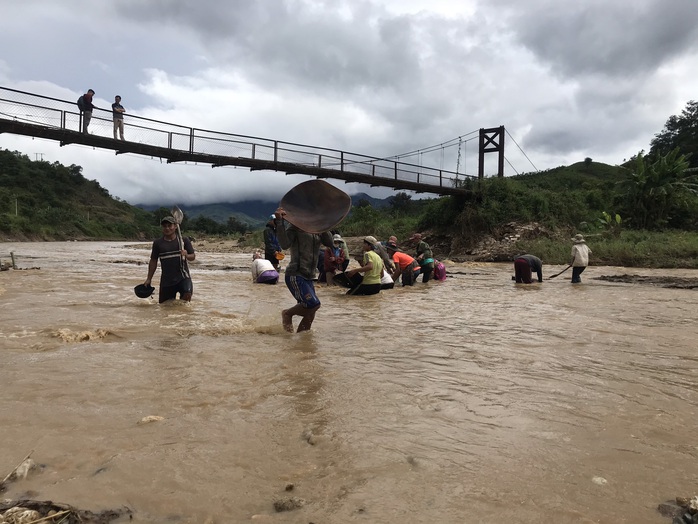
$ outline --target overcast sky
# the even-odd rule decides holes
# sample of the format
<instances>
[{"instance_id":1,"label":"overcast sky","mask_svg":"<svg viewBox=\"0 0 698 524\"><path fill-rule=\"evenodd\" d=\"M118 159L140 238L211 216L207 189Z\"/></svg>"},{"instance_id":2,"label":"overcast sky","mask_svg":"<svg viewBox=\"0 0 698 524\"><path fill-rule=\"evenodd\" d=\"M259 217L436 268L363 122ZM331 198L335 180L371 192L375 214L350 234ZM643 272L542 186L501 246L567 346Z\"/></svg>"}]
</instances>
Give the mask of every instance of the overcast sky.
<instances>
[{"instance_id":1,"label":"overcast sky","mask_svg":"<svg viewBox=\"0 0 698 524\"><path fill-rule=\"evenodd\" d=\"M679 114L689 100L698 98L698 5L696 0L451 0L0 0L0 85L72 101L89 88L96 90L96 106L107 107L119 93L127 113L200 128L307 144L384 157L444 143L482 128L506 126L507 175L575 163L587 157L614 165L645 148L671 115ZM0 147L25 153L28 157L84 166L83 174L130 203L204 203L262 198L274 200L307 177L197 165L169 165L147 158L73 145L60 148L55 142L2 134ZM477 174L477 142L472 140L463 146L460 173ZM336 183L351 194L362 190L380 198L393 191ZM444 169L457 170L453 147L445 156Z\"/></svg>"}]
</instances>

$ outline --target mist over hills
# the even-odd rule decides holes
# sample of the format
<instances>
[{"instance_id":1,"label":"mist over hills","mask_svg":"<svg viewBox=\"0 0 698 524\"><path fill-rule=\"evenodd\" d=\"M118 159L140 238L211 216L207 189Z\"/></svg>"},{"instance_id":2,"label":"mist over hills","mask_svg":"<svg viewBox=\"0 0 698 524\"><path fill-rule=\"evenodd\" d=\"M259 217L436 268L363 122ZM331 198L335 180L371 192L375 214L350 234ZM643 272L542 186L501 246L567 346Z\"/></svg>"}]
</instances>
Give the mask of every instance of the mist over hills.
<instances>
[{"instance_id":1,"label":"mist over hills","mask_svg":"<svg viewBox=\"0 0 698 524\"><path fill-rule=\"evenodd\" d=\"M226 223L231 215L254 228L262 227L267 221L269 217L278 207L278 201L249 200L233 203L222 202L196 205L178 204L188 218L193 219L199 216L203 216L221 223ZM379 199L363 193L358 193L351 196L352 205L356 205L363 201L368 202L373 207L384 207L389 205L389 198ZM161 207L170 208L172 203L164 203L159 205L148 205L138 204L135 206L148 211L153 211Z\"/></svg>"}]
</instances>

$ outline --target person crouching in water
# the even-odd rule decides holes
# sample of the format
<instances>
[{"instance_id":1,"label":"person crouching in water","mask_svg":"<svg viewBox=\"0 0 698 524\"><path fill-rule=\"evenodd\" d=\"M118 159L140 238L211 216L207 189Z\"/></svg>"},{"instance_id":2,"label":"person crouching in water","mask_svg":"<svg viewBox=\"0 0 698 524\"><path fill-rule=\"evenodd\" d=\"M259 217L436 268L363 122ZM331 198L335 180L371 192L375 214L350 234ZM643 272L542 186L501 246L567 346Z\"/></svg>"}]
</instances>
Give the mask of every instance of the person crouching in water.
<instances>
[{"instance_id":1,"label":"person crouching in water","mask_svg":"<svg viewBox=\"0 0 698 524\"><path fill-rule=\"evenodd\" d=\"M347 291L347 295L373 295L379 293L381 289L381 277L384 271L383 261L380 256L375 252L373 244L367 236L363 241L362 248L364 253L361 267L350 270L345 274L350 278L359 273L365 273L360 285Z\"/></svg>"},{"instance_id":2,"label":"person crouching in water","mask_svg":"<svg viewBox=\"0 0 698 524\"><path fill-rule=\"evenodd\" d=\"M420 273L419 264L414 258L403 252L401 252L395 243L389 241L386 245L386 249L393 260L395 264L396 268L392 276L395 283L400 276L403 287L404 286L413 286Z\"/></svg>"},{"instance_id":3,"label":"person crouching in water","mask_svg":"<svg viewBox=\"0 0 698 524\"><path fill-rule=\"evenodd\" d=\"M343 272L344 263L348 256L342 247L343 240L340 235L336 234L333 237L333 247L327 247L324 251L324 267L325 279L328 286L334 285L334 275L339 272Z\"/></svg>"},{"instance_id":4,"label":"person crouching in water","mask_svg":"<svg viewBox=\"0 0 698 524\"><path fill-rule=\"evenodd\" d=\"M515 282L517 283L532 284L532 271L536 271L538 282L543 282L542 267L542 263L541 259L533 255L525 254L514 257Z\"/></svg>"},{"instance_id":5,"label":"person crouching in water","mask_svg":"<svg viewBox=\"0 0 698 524\"><path fill-rule=\"evenodd\" d=\"M420 265L420 272L422 275L422 282L426 283L431 279L434 269L434 260L431 247L424 241L421 233L416 233L408 240L411 241L416 242L416 254L415 258Z\"/></svg>"},{"instance_id":6,"label":"person crouching in water","mask_svg":"<svg viewBox=\"0 0 698 524\"><path fill-rule=\"evenodd\" d=\"M321 305L314 288L314 281L317 277L317 268L320 246L324 245L328 247L333 247L332 235L327 231L320 234L314 234L306 232L291 224L286 227L284 223L285 211L279 207L275 213L277 230L276 234L282 249L290 249L291 255L291 260L285 271L285 282L289 290L297 301L297 305L282 311L282 321L284 329L289 332L293 332L293 316L302 316L296 332L309 330L314 320L317 311Z\"/></svg>"},{"instance_id":7,"label":"person crouching in water","mask_svg":"<svg viewBox=\"0 0 698 524\"><path fill-rule=\"evenodd\" d=\"M253 282L273 285L277 284L279 278L279 274L270 261L264 258L262 251L255 251L253 254L253 262L251 268Z\"/></svg>"}]
</instances>

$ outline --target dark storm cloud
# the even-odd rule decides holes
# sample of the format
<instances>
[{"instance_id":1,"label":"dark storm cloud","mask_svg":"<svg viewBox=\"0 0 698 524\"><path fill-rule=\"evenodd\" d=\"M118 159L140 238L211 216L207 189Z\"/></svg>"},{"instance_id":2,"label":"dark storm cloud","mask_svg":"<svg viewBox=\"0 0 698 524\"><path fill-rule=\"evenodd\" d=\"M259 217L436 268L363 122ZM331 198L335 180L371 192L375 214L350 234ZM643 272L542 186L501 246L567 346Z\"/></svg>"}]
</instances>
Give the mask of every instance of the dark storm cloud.
<instances>
[{"instance_id":1,"label":"dark storm cloud","mask_svg":"<svg viewBox=\"0 0 698 524\"><path fill-rule=\"evenodd\" d=\"M391 17L367 3L329 3L320 8L312 2L285 2L274 0L262 2L209 2L207 9L202 9L199 3L183 1L132 2L129 8L119 9L118 15L128 20L128 24L174 25L185 33L194 36L205 45L208 54L233 69L244 68L257 82L301 85L319 92L393 88L410 85L419 80L419 70L413 59L415 44L413 24L408 17Z\"/></svg>"},{"instance_id":2,"label":"dark storm cloud","mask_svg":"<svg viewBox=\"0 0 698 524\"><path fill-rule=\"evenodd\" d=\"M636 76L651 72L664 63L689 50L695 50L698 34L698 6L694 0L637 0L624 2L601 0L581 2L516 2L495 0L510 18L507 25L517 38L541 60L552 67L555 72L566 77L577 77L590 74L601 74L611 77Z\"/></svg>"},{"instance_id":3,"label":"dark storm cloud","mask_svg":"<svg viewBox=\"0 0 698 524\"><path fill-rule=\"evenodd\" d=\"M166 31L153 32L142 20L137 23L125 23L120 11L121 2L96 2L84 0L68 0L61 2L38 0L19 3L12 0L0 0L0 49L4 50L0 57L10 71L23 80L50 80L57 84L70 87L79 93L91 87L101 97L111 101L117 92L122 94L125 104L144 103L148 96L141 96L136 87L144 78L144 70L149 67L161 68L173 74L186 74L197 67L195 42L183 40L182 35Z\"/></svg>"},{"instance_id":4,"label":"dark storm cloud","mask_svg":"<svg viewBox=\"0 0 698 524\"><path fill-rule=\"evenodd\" d=\"M131 8L119 9L120 15L129 19L128 24L154 23L177 26L184 34L192 35L200 41L213 61L232 70L244 70L246 78L263 88L273 85L275 90L285 92L291 105L298 90L328 99L343 100L365 110L377 120L385 122L402 136L389 138L387 143L402 142L398 150L409 149L421 142L434 140L432 126L459 118L458 106L472 97L467 94L473 83L460 77L466 69L468 53L479 51L466 45L477 29L464 20L450 21L431 14L409 15L392 15L378 5L367 2L340 3L276 2L267 3L220 2L215 9L204 10L190 2L163 2L134 3ZM353 146L340 138L331 147L365 147L361 144ZM445 130L439 133L439 138L447 134Z\"/></svg>"},{"instance_id":5,"label":"dark storm cloud","mask_svg":"<svg viewBox=\"0 0 698 524\"><path fill-rule=\"evenodd\" d=\"M674 0L663 4L655 0L588 0L576 3L547 0L219 0L34 0L28 1L0 0L0 84L70 100L89 87L95 89L100 103L108 103L117 92L122 95L129 114L208 129L388 157L477 133L478 128L503 126L540 168L580 161L586 156L613 163L646 147L670 115L678 112L693 94L696 32L695 0ZM221 197L242 198L278 192L294 181L282 175L251 176L245 170L207 170L194 166L171 166L124 156L118 159L90 150L55 147L55 159L83 165L88 176L95 176L116 196L156 201L165 186L180 196L195 196L199 202ZM451 149L440 158L425 159L419 153L411 159L455 169L457 150ZM477 168L476 142L469 142L462 161L470 175ZM517 171L530 168L516 161L517 148L507 139L507 159ZM27 152L50 153L47 145L26 141ZM5 135L0 145L12 143Z\"/></svg>"}]
</instances>

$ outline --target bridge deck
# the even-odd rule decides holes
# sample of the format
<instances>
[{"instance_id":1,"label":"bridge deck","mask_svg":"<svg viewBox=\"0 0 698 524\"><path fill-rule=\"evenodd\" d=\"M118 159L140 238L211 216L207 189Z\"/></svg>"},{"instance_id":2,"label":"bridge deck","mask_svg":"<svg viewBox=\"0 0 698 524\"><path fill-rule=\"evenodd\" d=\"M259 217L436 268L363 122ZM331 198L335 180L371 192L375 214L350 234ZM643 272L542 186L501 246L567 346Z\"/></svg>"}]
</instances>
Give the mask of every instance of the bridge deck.
<instances>
[{"instance_id":1,"label":"bridge deck","mask_svg":"<svg viewBox=\"0 0 698 524\"><path fill-rule=\"evenodd\" d=\"M283 172L287 174L298 174L342 180L349 182L420 192L426 192L444 195L467 194L467 190L457 187L446 187L364 174L347 170L331 169L287 162L216 155L184 151L133 142L115 140L110 138L57 128L53 128L3 119L0 119L0 133L8 133L42 138L59 141L61 145L80 144L106 149L113 150L118 154L128 153L166 159L168 163L177 162L191 162L211 165L212 167L233 166L245 167L251 170L267 170Z\"/></svg>"},{"instance_id":2,"label":"bridge deck","mask_svg":"<svg viewBox=\"0 0 698 524\"><path fill-rule=\"evenodd\" d=\"M200 164L209 164L213 167L236 166L257 170L268 170L391 188L444 195L468 194L462 183L467 178L477 178L425 165L416 165L393 159L378 158L326 148L192 128L126 114L126 141L112 139L112 111L95 109L88 134L81 133L81 116L74 103L0 87L0 132L41 138L58 141L61 145L80 144L114 151L118 154L128 153L165 159L169 162L192 162Z\"/></svg>"}]
</instances>

